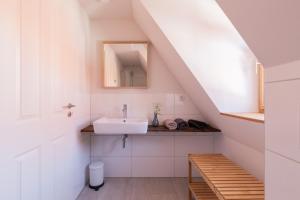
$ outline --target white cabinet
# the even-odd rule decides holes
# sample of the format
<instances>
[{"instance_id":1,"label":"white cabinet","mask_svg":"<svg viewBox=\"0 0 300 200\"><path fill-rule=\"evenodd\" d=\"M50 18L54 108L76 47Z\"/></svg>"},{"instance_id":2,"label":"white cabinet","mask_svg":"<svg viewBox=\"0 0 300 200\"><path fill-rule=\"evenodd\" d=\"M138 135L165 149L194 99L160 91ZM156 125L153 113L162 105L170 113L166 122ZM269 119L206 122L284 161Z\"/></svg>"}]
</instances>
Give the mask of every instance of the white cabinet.
<instances>
[{"instance_id":1,"label":"white cabinet","mask_svg":"<svg viewBox=\"0 0 300 200\"><path fill-rule=\"evenodd\" d=\"M300 197L300 192L299 188L300 182L300 105L300 80L298 76L299 65L296 61L285 65L284 67L280 66L271 68L266 70L266 79L268 82L265 87L265 112L266 146L266 165L265 174L266 200L280 200L284 199L293 200L298 200Z\"/></svg>"},{"instance_id":2,"label":"white cabinet","mask_svg":"<svg viewBox=\"0 0 300 200\"><path fill-rule=\"evenodd\" d=\"M289 81L284 81L269 83L266 84L266 103L265 101L266 108L265 119L266 137L266 149L276 152L287 157L295 160L300 161L300 89L300 80L293 80Z\"/></svg>"},{"instance_id":3,"label":"white cabinet","mask_svg":"<svg viewBox=\"0 0 300 200\"><path fill-rule=\"evenodd\" d=\"M266 173L265 186L266 194L265 199L270 200L296 200L300 199L300 192L299 188L300 182L300 163L298 163L280 156L274 153L266 151Z\"/></svg>"}]
</instances>

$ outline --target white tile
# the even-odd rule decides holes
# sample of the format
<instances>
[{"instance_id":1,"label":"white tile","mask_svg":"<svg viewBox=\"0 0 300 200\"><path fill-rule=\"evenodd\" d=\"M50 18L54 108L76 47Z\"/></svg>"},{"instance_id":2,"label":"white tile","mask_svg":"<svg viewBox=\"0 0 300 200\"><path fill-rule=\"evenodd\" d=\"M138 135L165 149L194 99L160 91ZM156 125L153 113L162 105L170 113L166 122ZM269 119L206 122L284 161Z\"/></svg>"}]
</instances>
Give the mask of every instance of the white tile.
<instances>
[{"instance_id":1,"label":"white tile","mask_svg":"<svg viewBox=\"0 0 300 200\"><path fill-rule=\"evenodd\" d=\"M175 114L174 116L174 120L176 118L181 118L187 121L191 119L202 121L205 121L202 115L198 114L188 114L190 115L182 114Z\"/></svg>"},{"instance_id":2,"label":"white tile","mask_svg":"<svg viewBox=\"0 0 300 200\"><path fill-rule=\"evenodd\" d=\"M122 105L126 102L120 101L125 98L121 98L122 94L95 94L97 95L92 95L91 99L92 109L91 109L93 114L99 114L103 116L111 117L115 117L122 116Z\"/></svg>"},{"instance_id":3,"label":"white tile","mask_svg":"<svg viewBox=\"0 0 300 200\"><path fill-rule=\"evenodd\" d=\"M128 117L143 117L152 118L154 109L154 104L159 104L161 109L161 114L173 114L174 112L174 95L172 94L128 94L118 97L119 98L130 99L130 101L128 101Z\"/></svg>"},{"instance_id":4,"label":"white tile","mask_svg":"<svg viewBox=\"0 0 300 200\"><path fill-rule=\"evenodd\" d=\"M186 156L190 153L213 153L213 136L175 136L174 146L175 150L175 156Z\"/></svg>"},{"instance_id":5,"label":"white tile","mask_svg":"<svg viewBox=\"0 0 300 200\"><path fill-rule=\"evenodd\" d=\"M147 103L148 98L148 94L126 94L125 98L128 99L128 107L127 109L128 117L134 117L132 118L143 117L147 117L147 113L149 112L148 105L148 101Z\"/></svg>"},{"instance_id":6,"label":"white tile","mask_svg":"<svg viewBox=\"0 0 300 200\"><path fill-rule=\"evenodd\" d=\"M174 171L175 177L187 177L188 175L188 161L187 157L175 157L174 160Z\"/></svg>"},{"instance_id":7,"label":"white tile","mask_svg":"<svg viewBox=\"0 0 300 200\"><path fill-rule=\"evenodd\" d=\"M171 136L133 136L132 141L132 156L173 156L173 137Z\"/></svg>"},{"instance_id":8,"label":"white tile","mask_svg":"<svg viewBox=\"0 0 300 200\"><path fill-rule=\"evenodd\" d=\"M103 117L104 117L104 115L95 113L92 113L91 116L91 122L95 121Z\"/></svg>"},{"instance_id":9,"label":"white tile","mask_svg":"<svg viewBox=\"0 0 300 200\"><path fill-rule=\"evenodd\" d=\"M175 177L188 177L188 158L186 157L175 157L174 160L174 171ZM200 175L194 167L192 170L192 176L195 177L200 177Z\"/></svg>"},{"instance_id":10,"label":"white tile","mask_svg":"<svg viewBox=\"0 0 300 200\"><path fill-rule=\"evenodd\" d=\"M116 135L118 136L93 136L92 139L92 144L91 149L92 147L91 155L94 156L119 156L117 157L130 156L131 154L131 150L132 146L131 144L132 138L129 136L127 139L126 146L127 147L123 148L122 136L120 135Z\"/></svg>"},{"instance_id":11,"label":"white tile","mask_svg":"<svg viewBox=\"0 0 300 200\"><path fill-rule=\"evenodd\" d=\"M102 161L104 164L104 176L107 177L131 177L131 158L129 157L94 157L93 156L92 161Z\"/></svg>"},{"instance_id":12,"label":"white tile","mask_svg":"<svg viewBox=\"0 0 300 200\"><path fill-rule=\"evenodd\" d=\"M173 177L174 174L173 159L172 157L159 157L161 158L155 157L133 157L132 160L132 176L135 177Z\"/></svg>"},{"instance_id":13,"label":"white tile","mask_svg":"<svg viewBox=\"0 0 300 200\"><path fill-rule=\"evenodd\" d=\"M174 97L175 97L174 106L174 113L177 114L184 115L188 115L199 114L200 113L198 109L186 94L175 94Z\"/></svg>"},{"instance_id":14,"label":"white tile","mask_svg":"<svg viewBox=\"0 0 300 200\"><path fill-rule=\"evenodd\" d=\"M174 112L174 94L152 94L148 96L148 97L149 113L153 113L153 109L155 104L159 104L160 106L161 111L160 113L165 115L168 114L173 114Z\"/></svg>"},{"instance_id":15,"label":"white tile","mask_svg":"<svg viewBox=\"0 0 300 200\"><path fill-rule=\"evenodd\" d=\"M153 105L157 103L161 108L161 114L174 114L174 94L163 93L155 94L143 93L145 94L126 93L128 94L116 93L108 93L106 94L96 94L92 95L92 114L93 114L111 117L122 117L122 108L123 104L127 104L128 108L128 117L151 117L153 113Z\"/></svg>"}]
</instances>

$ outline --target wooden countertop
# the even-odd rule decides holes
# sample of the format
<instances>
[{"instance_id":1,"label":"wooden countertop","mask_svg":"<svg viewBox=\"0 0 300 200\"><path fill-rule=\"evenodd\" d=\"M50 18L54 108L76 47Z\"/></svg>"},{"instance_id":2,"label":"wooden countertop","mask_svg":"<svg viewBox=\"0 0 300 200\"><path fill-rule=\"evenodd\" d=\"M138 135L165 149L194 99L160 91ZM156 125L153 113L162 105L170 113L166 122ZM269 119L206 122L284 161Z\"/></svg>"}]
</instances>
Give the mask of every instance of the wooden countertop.
<instances>
[{"instance_id":1,"label":"wooden countertop","mask_svg":"<svg viewBox=\"0 0 300 200\"><path fill-rule=\"evenodd\" d=\"M168 129L164 126L154 127L150 125L148 127L148 132L163 132L167 133L168 132L177 133L192 132L190 133L209 132L221 132L221 130L211 127L202 128L202 129L191 128L191 127L181 130L170 130ZM94 130L93 125L90 125L80 131L83 133L94 133Z\"/></svg>"},{"instance_id":2,"label":"wooden countertop","mask_svg":"<svg viewBox=\"0 0 300 200\"><path fill-rule=\"evenodd\" d=\"M170 130L164 126L154 127L150 125L149 127L148 125L148 132L221 132L220 130L212 127L208 127L200 129L189 127L185 129L181 130Z\"/></svg>"}]
</instances>

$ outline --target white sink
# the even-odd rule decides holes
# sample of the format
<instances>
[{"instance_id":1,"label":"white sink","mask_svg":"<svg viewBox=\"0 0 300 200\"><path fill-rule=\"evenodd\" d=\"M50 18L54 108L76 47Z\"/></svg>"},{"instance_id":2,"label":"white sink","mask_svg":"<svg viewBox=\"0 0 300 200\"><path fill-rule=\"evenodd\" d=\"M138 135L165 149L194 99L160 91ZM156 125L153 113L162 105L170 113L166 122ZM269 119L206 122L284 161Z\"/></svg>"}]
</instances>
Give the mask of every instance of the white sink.
<instances>
[{"instance_id":1,"label":"white sink","mask_svg":"<svg viewBox=\"0 0 300 200\"><path fill-rule=\"evenodd\" d=\"M145 134L147 133L148 125L148 121L147 119L137 118L139 119L130 118L126 119L126 120L122 118L109 118L103 117L93 122L94 129L94 133L97 134Z\"/></svg>"}]
</instances>

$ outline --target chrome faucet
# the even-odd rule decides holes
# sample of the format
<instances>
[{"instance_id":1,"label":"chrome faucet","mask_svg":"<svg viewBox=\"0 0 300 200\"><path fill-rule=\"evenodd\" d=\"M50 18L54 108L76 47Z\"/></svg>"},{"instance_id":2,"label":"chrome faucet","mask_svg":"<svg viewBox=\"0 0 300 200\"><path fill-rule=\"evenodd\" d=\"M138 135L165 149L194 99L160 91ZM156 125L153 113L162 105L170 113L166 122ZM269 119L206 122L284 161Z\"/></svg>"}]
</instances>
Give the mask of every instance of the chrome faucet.
<instances>
[{"instance_id":1,"label":"chrome faucet","mask_svg":"<svg viewBox=\"0 0 300 200\"><path fill-rule=\"evenodd\" d=\"M122 108L123 115L123 119L126 120L127 118L127 104L123 104L123 110Z\"/></svg>"}]
</instances>

